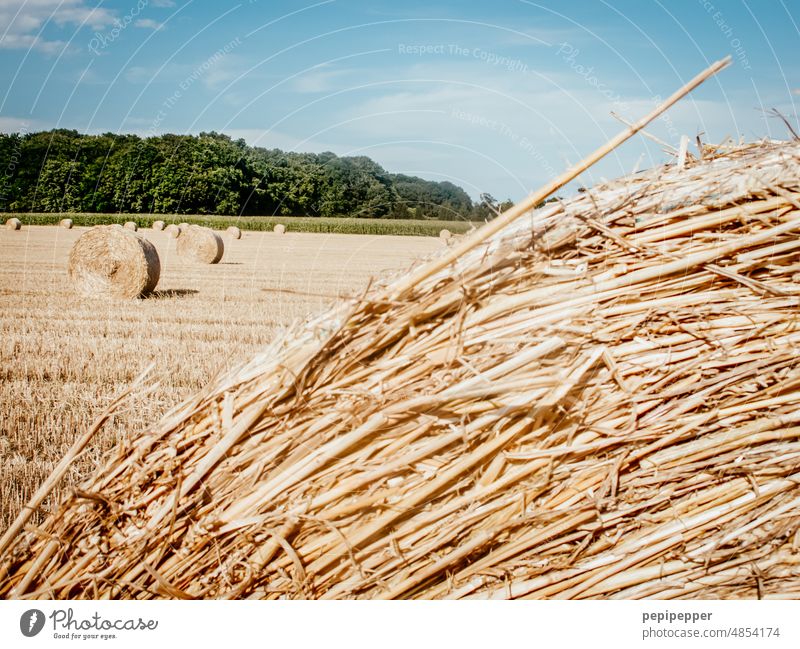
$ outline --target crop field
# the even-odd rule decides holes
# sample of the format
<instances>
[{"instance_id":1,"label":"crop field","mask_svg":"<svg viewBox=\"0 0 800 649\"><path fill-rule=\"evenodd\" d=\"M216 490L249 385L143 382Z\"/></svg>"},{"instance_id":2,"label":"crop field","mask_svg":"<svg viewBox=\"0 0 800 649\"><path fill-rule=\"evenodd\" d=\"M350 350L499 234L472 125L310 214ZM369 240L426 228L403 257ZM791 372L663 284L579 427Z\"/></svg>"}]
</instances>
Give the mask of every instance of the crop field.
<instances>
[{"instance_id":1,"label":"crop field","mask_svg":"<svg viewBox=\"0 0 800 649\"><path fill-rule=\"evenodd\" d=\"M279 329L322 309L336 300L358 293L374 274L408 269L416 258L441 250L443 243L434 238L329 234L245 232L241 240L225 240L225 253L221 263L213 266L191 265L175 255L175 241L162 232L141 231L157 247L163 268L156 293L147 299L115 302L87 300L75 296L65 271L70 248L86 228L25 227L20 231L0 230L0 530L4 528L81 432L150 364L155 364L147 383L152 393L134 392L108 422L66 482L73 483L92 469L100 454L122 435L134 435L203 385L217 372L229 368L267 345Z\"/></svg>"},{"instance_id":2,"label":"crop field","mask_svg":"<svg viewBox=\"0 0 800 649\"><path fill-rule=\"evenodd\" d=\"M447 229L454 234L462 234L480 226L480 222L460 221L385 219L338 217L264 216L252 216L238 217L213 215L88 213L15 213L2 216L19 218L24 225L57 225L62 218L70 218L78 226L90 226L116 223L123 224L127 221L135 221L140 227L149 228L155 220L162 220L167 224L185 222L223 230L232 224L246 231L272 231L276 224L282 224L291 232L378 235L438 236L442 229Z\"/></svg>"}]
</instances>

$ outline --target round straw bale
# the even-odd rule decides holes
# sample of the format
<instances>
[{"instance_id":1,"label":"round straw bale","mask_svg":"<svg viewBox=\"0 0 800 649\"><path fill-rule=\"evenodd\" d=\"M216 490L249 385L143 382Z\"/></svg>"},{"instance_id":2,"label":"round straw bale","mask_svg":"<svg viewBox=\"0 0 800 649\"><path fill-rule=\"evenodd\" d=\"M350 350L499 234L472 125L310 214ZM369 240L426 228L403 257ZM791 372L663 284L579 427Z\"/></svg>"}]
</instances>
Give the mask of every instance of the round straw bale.
<instances>
[{"instance_id":1,"label":"round straw bale","mask_svg":"<svg viewBox=\"0 0 800 649\"><path fill-rule=\"evenodd\" d=\"M275 225L273 231L277 234L283 234L286 232L286 228L282 223L281 225L280 223Z\"/></svg>"},{"instance_id":2,"label":"round straw bale","mask_svg":"<svg viewBox=\"0 0 800 649\"><path fill-rule=\"evenodd\" d=\"M166 226L165 231L167 235L171 238L177 238L181 233L181 227L173 223Z\"/></svg>"},{"instance_id":3,"label":"round straw bale","mask_svg":"<svg viewBox=\"0 0 800 649\"><path fill-rule=\"evenodd\" d=\"M59 225L67 229L71 229L73 227L73 223L72 219L67 218L63 218L65 219L60 220Z\"/></svg>"},{"instance_id":4,"label":"round straw bale","mask_svg":"<svg viewBox=\"0 0 800 649\"><path fill-rule=\"evenodd\" d=\"M242 235L241 231L238 227L234 226L227 227L226 233L230 238L235 239L240 239Z\"/></svg>"},{"instance_id":5,"label":"round straw bale","mask_svg":"<svg viewBox=\"0 0 800 649\"><path fill-rule=\"evenodd\" d=\"M183 222L179 224L179 226L182 230L188 228L189 224L185 222Z\"/></svg>"},{"instance_id":6,"label":"round straw bale","mask_svg":"<svg viewBox=\"0 0 800 649\"><path fill-rule=\"evenodd\" d=\"M450 240L452 236L452 233L447 229L442 229L439 234L439 238L444 241L446 242Z\"/></svg>"},{"instance_id":7,"label":"round straw bale","mask_svg":"<svg viewBox=\"0 0 800 649\"><path fill-rule=\"evenodd\" d=\"M181 234L177 241L176 250L178 255L188 260L209 264L214 264L219 262L223 255L224 249L222 238L210 228L192 225L181 230Z\"/></svg>"},{"instance_id":8,"label":"round straw bale","mask_svg":"<svg viewBox=\"0 0 800 649\"><path fill-rule=\"evenodd\" d=\"M129 222L125 222L124 227L135 232L139 229L136 223L132 221L127 221Z\"/></svg>"},{"instance_id":9,"label":"round straw bale","mask_svg":"<svg viewBox=\"0 0 800 649\"><path fill-rule=\"evenodd\" d=\"M11 230L20 230L22 223L18 218L13 217L6 220L5 224L5 228Z\"/></svg>"},{"instance_id":10,"label":"round straw bale","mask_svg":"<svg viewBox=\"0 0 800 649\"><path fill-rule=\"evenodd\" d=\"M155 247L139 235L129 230L112 225L95 227L82 234L73 246L68 259L68 273L78 292L87 297L105 297L134 298L147 294L155 289L160 275L160 261Z\"/></svg>"},{"instance_id":11,"label":"round straw bale","mask_svg":"<svg viewBox=\"0 0 800 649\"><path fill-rule=\"evenodd\" d=\"M160 231L164 230L165 226L165 222L161 220L155 220L152 225L152 229Z\"/></svg>"}]
</instances>

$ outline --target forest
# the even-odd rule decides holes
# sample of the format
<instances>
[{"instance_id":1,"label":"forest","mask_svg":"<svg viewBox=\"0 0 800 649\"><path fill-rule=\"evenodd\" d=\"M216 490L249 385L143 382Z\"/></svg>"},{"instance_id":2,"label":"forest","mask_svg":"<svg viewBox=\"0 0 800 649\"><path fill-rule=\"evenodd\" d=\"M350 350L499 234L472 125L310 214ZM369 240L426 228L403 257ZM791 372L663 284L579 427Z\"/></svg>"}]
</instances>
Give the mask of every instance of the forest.
<instances>
[{"instance_id":1,"label":"forest","mask_svg":"<svg viewBox=\"0 0 800 649\"><path fill-rule=\"evenodd\" d=\"M86 135L73 130L59 129L32 133L0 134L0 169L5 170L0 179L0 211L12 212L141 213L165 214L280 215L406 219L487 220L508 203L499 204L486 193L475 203L464 190L450 182L434 182L417 177L390 173L366 156L341 157L331 153L301 153L247 146L244 140L213 132L190 135L166 134L147 138L122 134Z\"/></svg>"}]
</instances>

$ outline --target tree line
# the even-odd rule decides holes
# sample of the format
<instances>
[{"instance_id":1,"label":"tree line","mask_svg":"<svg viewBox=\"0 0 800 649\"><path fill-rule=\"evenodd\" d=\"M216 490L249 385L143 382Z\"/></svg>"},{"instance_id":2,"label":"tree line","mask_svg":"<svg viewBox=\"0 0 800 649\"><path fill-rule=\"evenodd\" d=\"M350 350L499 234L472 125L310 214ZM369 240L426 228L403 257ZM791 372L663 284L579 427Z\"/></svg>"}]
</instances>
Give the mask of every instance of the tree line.
<instances>
[{"instance_id":1,"label":"tree line","mask_svg":"<svg viewBox=\"0 0 800 649\"><path fill-rule=\"evenodd\" d=\"M248 146L245 141L214 132L191 135L168 134L146 138L123 134L85 135L72 130L58 129L33 133L0 134L0 168L6 171L0 178L0 212L55 212L261 215L339 216L406 219L483 220L492 218L501 206L486 193L475 203L465 191L451 182L436 182L402 174L391 174L367 156L338 156L332 153L299 153Z\"/></svg>"}]
</instances>

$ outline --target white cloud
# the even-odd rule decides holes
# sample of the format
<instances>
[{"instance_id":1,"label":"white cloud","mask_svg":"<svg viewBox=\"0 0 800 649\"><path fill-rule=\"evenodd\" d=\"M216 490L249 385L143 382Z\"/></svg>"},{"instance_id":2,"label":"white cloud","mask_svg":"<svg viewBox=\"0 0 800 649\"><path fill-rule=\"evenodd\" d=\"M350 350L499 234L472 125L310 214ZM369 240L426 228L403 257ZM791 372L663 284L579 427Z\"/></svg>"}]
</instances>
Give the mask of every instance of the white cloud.
<instances>
[{"instance_id":1,"label":"white cloud","mask_svg":"<svg viewBox=\"0 0 800 649\"><path fill-rule=\"evenodd\" d=\"M34 35L9 33L0 40L0 49L27 49L32 48L48 54L53 54L62 49L64 45L64 41L57 40L47 41Z\"/></svg>"},{"instance_id":2,"label":"white cloud","mask_svg":"<svg viewBox=\"0 0 800 649\"><path fill-rule=\"evenodd\" d=\"M151 3L154 7L163 8L170 8L175 6L175 2L172 0L151 0L150 5Z\"/></svg>"},{"instance_id":3,"label":"white cloud","mask_svg":"<svg viewBox=\"0 0 800 649\"><path fill-rule=\"evenodd\" d=\"M126 68L124 72L124 77L128 82L136 84L142 83L146 83L152 79L155 72L155 69L144 67L146 66L139 66L131 65Z\"/></svg>"},{"instance_id":4,"label":"white cloud","mask_svg":"<svg viewBox=\"0 0 800 649\"><path fill-rule=\"evenodd\" d=\"M63 28L67 27L78 28L82 25L95 29L102 29L112 23L115 14L107 9L92 7L83 0L0 0L0 25L7 25L0 39L0 49L22 49L33 48L46 53L52 53L64 46L63 40L48 40L39 35L42 27L48 24Z\"/></svg>"},{"instance_id":5,"label":"white cloud","mask_svg":"<svg viewBox=\"0 0 800 649\"><path fill-rule=\"evenodd\" d=\"M203 71L201 78L203 84L209 89L213 91L220 90L231 82L237 79L245 79L243 75L250 65L246 59L236 54L226 54L213 60L206 70ZM249 82L256 78L253 74L245 78ZM202 67L194 69L203 69Z\"/></svg>"},{"instance_id":6,"label":"white cloud","mask_svg":"<svg viewBox=\"0 0 800 649\"><path fill-rule=\"evenodd\" d=\"M240 78L244 79L244 72L251 66L247 60L235 54L225 54L219 55L213 54L207 59L193 63L170 63L162 67L150 66L130 66L125 72L125 78L128 82L136 84L148 83L152 80L171 83L178 87L184 84L183 90L200 85L211 91L219 91L232 81ZM251 82L259 77L257 73L252 73L246 76L246 81Z\"/></svg>"},{"instance_id":7,"label":"white cloud","mask_svg":"<svg viewBox=\"0 0 800 649\"><path fill-rule=\"evenodd\" d=\"M7 117L0 117L0 132L5 133L29 133L45 129L51 127L38 120L29 118Z\"/></svg>"},{"instance_id":8,"label":"white cloud","mask_svg":"<svg viewBox=\"0 0 800 649\"><path fill-rule=\"evenodd\" d=\"M151 29L157 31L164 27L165 24L152 19L146 18L144 19L139 19L134 22L134 26L140 28Z\"/></svg>"},{"instance_id":9,"label":"white cloud","mask_svg":"<svg viewBox=\"0 0 800 649\"><path fill-rule=\"evenodd\" d=\"M336 83L337 80L341 81L351 71L344 69L332 69L327 63L314 68L294 79L291 84L292 90L303 93L317 93L328 92L336 89L342 85Z\"/></svg>"}]
</instances>

